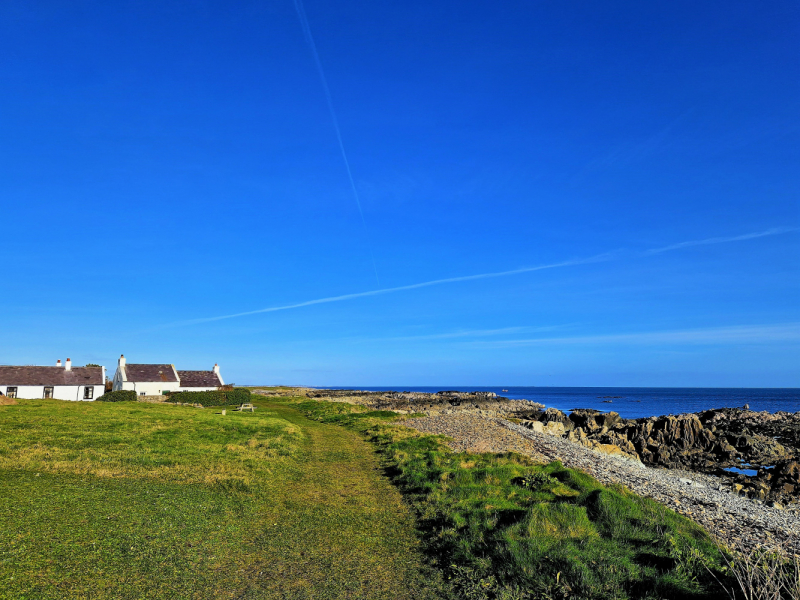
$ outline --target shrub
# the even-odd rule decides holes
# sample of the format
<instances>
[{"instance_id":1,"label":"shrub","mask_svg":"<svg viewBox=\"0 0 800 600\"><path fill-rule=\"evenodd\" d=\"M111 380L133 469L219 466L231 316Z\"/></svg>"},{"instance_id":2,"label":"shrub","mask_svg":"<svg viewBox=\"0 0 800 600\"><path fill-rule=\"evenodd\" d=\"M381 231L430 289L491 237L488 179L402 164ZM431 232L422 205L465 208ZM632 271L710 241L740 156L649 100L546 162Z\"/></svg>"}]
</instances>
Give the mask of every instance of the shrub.
<instances>
[{"instance_id":1,"label":"shrub","mask_svg":"<svg viewBox=\"0 0 800 600\"><path fill-rule=\"evenodd\" d=\"M240 388L229 391L216 390L191 392L192 391L176 392L169 394L170 401L175 402L189 404L199 404L207 407L249 403L250 399L250 390Z\"/></svg>"},{"instance_id":2,"label":"shrub","mask_svg":"<svg viewBox=\"0 0 800 600\"><path fill-rule=\"evenodd\" d=\"M240 404L249 403L251 400L251 393L249 389L243 388L239 388L226 392L229 405L230 404Z\"/></svg>"},{"instance_id":3,"label":"shrub","mask_svg":"<svg viewBox=\"0 0 800 600\"><path fill-rule=\"evenodd\" d=\"M131 390L121 390L115 391L107 392L97 398L97 401L106 402L112 402L135 401L137 400L137 395L135 391Z\"/></svg>"},{"instance_id":4,"label":"shrub","mask_svg":"<svg viewBox=\"0 0 800 600\"><path fill-rule=\"evenodd\" d=\"M199 404L203 406L221 406L228 405L226 393L221 391L209 391L185 392L174 392L169 395L170 402L190 404Z\"/></svg>"},{"instance_id":5,"label":"shrub","mask_svg":"<svg viewBox=\"0 0 800 600\"><path fill-rule=\"evenodd\" d=\"M560 483L558 480L546 473L540 471L536 471L525 475L521 477L513 479L512 482L520 486L531 490L535 490L539 488L556 485Z\"/></svg>"}]
</instances>

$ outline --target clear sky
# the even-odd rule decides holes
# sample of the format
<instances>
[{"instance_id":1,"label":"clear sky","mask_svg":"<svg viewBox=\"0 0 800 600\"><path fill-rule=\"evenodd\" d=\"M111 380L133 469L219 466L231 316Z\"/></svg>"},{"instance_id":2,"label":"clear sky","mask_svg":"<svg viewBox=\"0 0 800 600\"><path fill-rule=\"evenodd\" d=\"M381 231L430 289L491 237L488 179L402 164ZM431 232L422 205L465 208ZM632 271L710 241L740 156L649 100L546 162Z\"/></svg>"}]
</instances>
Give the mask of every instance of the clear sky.
<instances>
[{"instance_id":1,"label":"clear sky","mask_svg":"<svg viewBox=\"0 0 800 600\"><path fill-rule=\"evenodd\" d=\"M170 362L183 369L209 368L217 361L230 382L326 385L529 385L800 386L800 5L795 1L641 2L307 1L103 2L6 0L0 4L0 265L0 364L54 364L57 358L105 364L113 373L120 352L131 362Z\"/></svg>"}]
</instances>

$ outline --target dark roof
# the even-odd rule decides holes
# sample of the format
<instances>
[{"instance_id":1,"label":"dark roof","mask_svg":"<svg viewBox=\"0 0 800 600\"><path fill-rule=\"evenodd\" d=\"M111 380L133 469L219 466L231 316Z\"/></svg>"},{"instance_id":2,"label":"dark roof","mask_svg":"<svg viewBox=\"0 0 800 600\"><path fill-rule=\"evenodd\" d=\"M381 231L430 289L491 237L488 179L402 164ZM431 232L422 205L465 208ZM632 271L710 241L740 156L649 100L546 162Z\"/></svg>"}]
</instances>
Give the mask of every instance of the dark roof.
<instances>
[{"instance_id":1,"label":"dark roof","mask_svg":"<svg viewBox=\"0 0 800 600\"><path fill-rule=\"evenodd\" d=\"M50 366L0 366L0 385L6 386L45 385L49 386L70 385L104 385L102 367L73 367L68 372L64 367Z\"/></svg>"},{"instance_id":2,"label":"dark roof","mask_svg":"<svg viewBox=\"0 0 800 600\"><path fill-rule=\"evenodd\" d=\"M125 367L126 380L133 382L177 382L172 364L126 364Z\"/></svg>"},{"instance_id":3,"label":"dark roof","mask_svg":"<svg viewBox=\"0 0 800 600\"><path fill-rule=\"evenodd\" d=\"M180 380L181 387L217 387L223 385L214 371L189 371L179 370L178 373Z\"/></svg>"}]
</instances>

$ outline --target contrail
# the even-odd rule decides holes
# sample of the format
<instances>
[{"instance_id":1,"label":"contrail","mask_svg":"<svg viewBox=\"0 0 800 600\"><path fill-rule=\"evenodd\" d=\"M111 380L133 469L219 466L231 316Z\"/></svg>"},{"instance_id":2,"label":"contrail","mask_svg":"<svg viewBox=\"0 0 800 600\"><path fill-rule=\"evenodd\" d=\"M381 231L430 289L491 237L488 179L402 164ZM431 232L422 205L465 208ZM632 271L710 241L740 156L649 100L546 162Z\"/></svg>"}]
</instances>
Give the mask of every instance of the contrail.
<instances>
[{"instance_id":1,"label":"contrail","mask_svg":"<svg viewBox=\"0 0 800 600\"><path fill-rule=\"evenodd\" d=\"M646 254L654 254L693 246L725 243L748 240L763 237L798 231L798 227L778 227L763 231L745 234L737 236L708 238L701 240L686 241L668 246L647 250Z\"/></svg>"},{"instance_id":2,"label":"contrail","mask_svg":"<svg viewBox=\"0 0 800 600\"><path fill-rule=\"evenodd\" d=\"M288 310L321 304L337 302L410 290L445 284L508 276L544 270L608 261L619 257L620 251L605 253L582 259L576 259L543 265L521 268L510 270L440 279L401 286L315 299L293 304L265 308L226 315L175 322L157 327L158 329L211 322L259 314ZM779 227L760 232L756 232L730 237L721 237L682 242L669 246L644 251L640 256L670 251L692 246L742 241L789 232L800 231L800 228Z\"/></svg>"},{"instance_id":3,"label":"contrail","mask_svg":"<svg viewBox=\"0 0 800 600\"><path fill-rule=\"evenodd\" d=\"M344 301L353 299L387 294L445 284L508 276L550 269L594 263L608 260L613 257L613 253L605 253L600 255L582 259L577 259L544 265L525 267L507 271L471 275L441 279L402 286L316 299L293 304L266 308L226 315L177 322L163 327L204 323L260 314L287 310L328 303Z\"/></svg>"},{"instance_id":4,"label":"contrail","mask_svg":"<svg viewBox=\"0 0 800 600\"><path fill-rule=\"evenodd\" d=\"M349 161L343 142L337 116L334 108L331 94L318 52L303 5L302 0L293 0L305 38L311 50L324 92L340 150L354 197L357 205L365 235L369 243L369 234L356 185L352 173ZM376 281L380 284L377 267L374 254L370 244L369 248L375 274Z\"/></svg>"},{"instance_id":5,"label":"contrail","mask_svg":"<svg viewBox=\"0 0 800 600\"><path fill-rule=\"evenodd\" d=\"M729 326L701 329L659 331L570 337L550 337L488 341L475 341L470 343L478 346L497 347L508 347L553 344L607 344L612 343L631 344L638 343L649 344L654 343L701 344L750 343L800 342L800 323L795 322L767 325L751 325Z\"/></svg>"}]
</instances>

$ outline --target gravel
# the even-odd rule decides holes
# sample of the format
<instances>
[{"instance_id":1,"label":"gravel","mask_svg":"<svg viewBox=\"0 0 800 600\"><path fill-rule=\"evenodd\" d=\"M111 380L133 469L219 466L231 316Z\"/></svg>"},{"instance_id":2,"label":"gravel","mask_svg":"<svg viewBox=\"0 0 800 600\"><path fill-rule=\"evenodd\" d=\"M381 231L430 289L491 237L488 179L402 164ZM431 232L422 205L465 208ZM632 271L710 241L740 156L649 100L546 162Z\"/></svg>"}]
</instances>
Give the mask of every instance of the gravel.
<instances>
[{"instance_id":1,"label":"gravel","mask_svg":"<svg viewBox=\"0 0 800 600\"><path fill-rule=\"evenodd\" d=\"M796 511L770 507L760 502L739 496L731 492L720 479L709 475L685 471L648 468L637 461L609 456L562 438L535 432L506 420L475 415L443 415L405 420L403 424L425 433L445 435L453 439L449 444L455 452L500 452L513 451L530 456L544 463L559 459L564 466L588 473L604 484L619 483L642 496L649 497L692 519L726 545L782 547L791 552L800 554L800 516Z\"/></svg>"}]
</instances>

